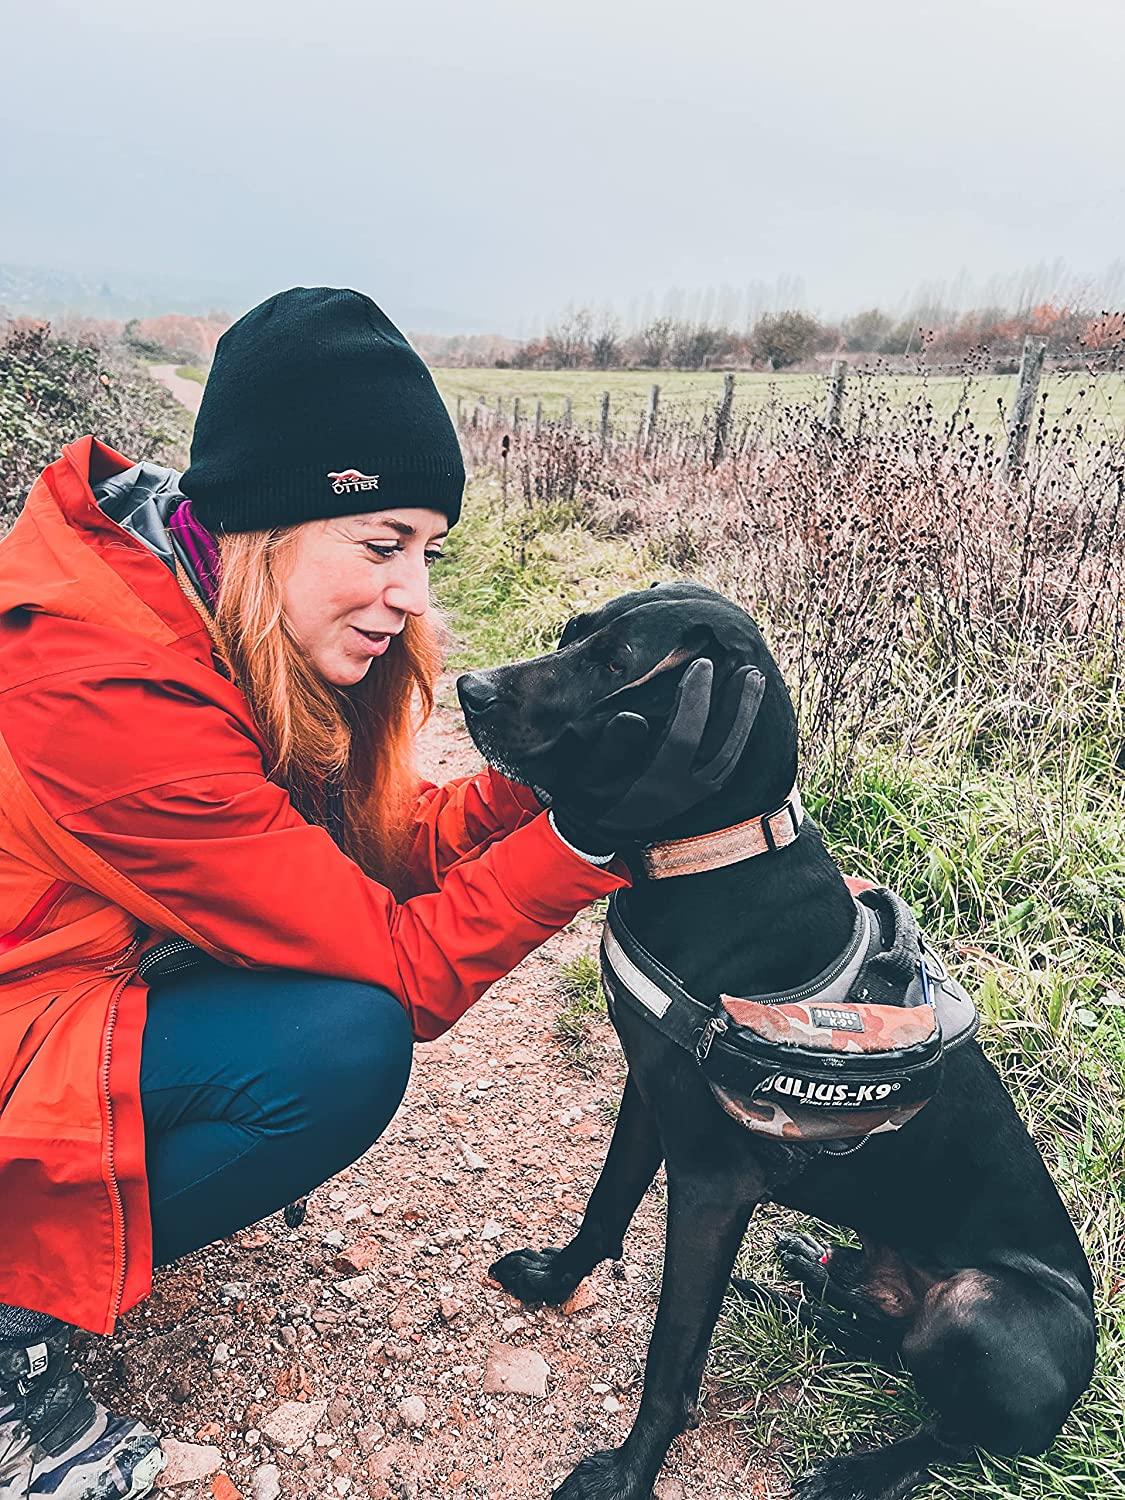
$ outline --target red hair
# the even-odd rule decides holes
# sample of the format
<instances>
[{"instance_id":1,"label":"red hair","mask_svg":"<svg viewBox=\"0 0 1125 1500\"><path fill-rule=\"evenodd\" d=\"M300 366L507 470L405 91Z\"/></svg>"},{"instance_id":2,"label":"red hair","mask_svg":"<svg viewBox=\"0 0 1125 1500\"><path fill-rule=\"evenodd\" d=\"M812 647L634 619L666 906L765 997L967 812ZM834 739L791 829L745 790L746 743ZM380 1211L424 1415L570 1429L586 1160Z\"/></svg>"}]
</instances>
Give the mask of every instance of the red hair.
<instances>
[{"instance_id":1,"label":"red hair","mask_svg":"<svg viewBox=\"0 0 1125 1500\"><path fill-rule=\"evenodd\" d=\"M325 787L334 782L342 786L346 825L345 850L368 874L395 889L401 872L409 811L417 795L415 736L433 708L435 682L441 669L445 632L436 610L407 620L405 628L357 685L345 690L327 683L312 669L284 621L280 583L291 560L297 527L230 534L220 536L221 581L216 606L216 629L222 649L247 700L267 749L269 774L285 785L304 814L319 823L326 815Z\"/></svg>"}]
</instances>

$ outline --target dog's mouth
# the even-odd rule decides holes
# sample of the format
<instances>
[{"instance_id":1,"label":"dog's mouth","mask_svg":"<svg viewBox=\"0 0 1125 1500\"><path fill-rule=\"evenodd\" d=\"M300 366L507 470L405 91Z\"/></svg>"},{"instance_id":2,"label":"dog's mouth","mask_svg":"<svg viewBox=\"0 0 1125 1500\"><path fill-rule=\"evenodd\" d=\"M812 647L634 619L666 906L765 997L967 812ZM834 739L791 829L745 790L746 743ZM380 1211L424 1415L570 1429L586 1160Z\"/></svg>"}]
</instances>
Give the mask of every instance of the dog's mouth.
<instances>
[{"instance_id":1,"label":"dog's mouth","mask_svg":"<svg viewBox=\"0 0 1125 1500\"><path fill-rule=\"evenodd\" d=\"M536 774L550 758L565 733L565 729L534 743L520 744L518 727L513 717L514 702L496 689L486 674L464 674L457 682L457 690L466 724L475 747L486 762L514 782L529 786L541 779Z\"/></svg>"},{"instance_id":2,"label":"dog's mouth","mask_svg":"<svg viewBox=\"0 0 1125 1500\"><path fill-rule=\"evenodd\" d=\"M545 765L560 742L562 735L533 746L513 751L496 724L487 714L481 716L466 714L466 723L475 747L485 761L511 781L528 786L542 783L546 778L536 773L535 767Z\"/></svg>"}]
</instances>

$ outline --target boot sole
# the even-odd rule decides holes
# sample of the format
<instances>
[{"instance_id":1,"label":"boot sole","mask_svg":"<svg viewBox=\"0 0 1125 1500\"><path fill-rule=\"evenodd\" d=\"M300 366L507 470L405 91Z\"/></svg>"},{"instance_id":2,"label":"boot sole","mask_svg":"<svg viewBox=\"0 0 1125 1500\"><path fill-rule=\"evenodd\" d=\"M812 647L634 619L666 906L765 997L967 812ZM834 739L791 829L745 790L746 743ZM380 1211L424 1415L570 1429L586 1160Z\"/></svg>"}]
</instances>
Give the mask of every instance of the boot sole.
<instances>
[{"instance_id":1,"label":"boot sole","mask_svg":"<svg viewBox=\"0 0 1125 1500\"><path fill-rule=\"evenodd\" d=\"M151 1493L156 1480L166 1463L166 1455L158 1448L154 1448L151 1453L138 1460L132 1472L128 1490L122 1493L115 1487L110 1493L96 1484L83 1492L80 1500L140 1500Z\"/></svg>"}]
</instances>

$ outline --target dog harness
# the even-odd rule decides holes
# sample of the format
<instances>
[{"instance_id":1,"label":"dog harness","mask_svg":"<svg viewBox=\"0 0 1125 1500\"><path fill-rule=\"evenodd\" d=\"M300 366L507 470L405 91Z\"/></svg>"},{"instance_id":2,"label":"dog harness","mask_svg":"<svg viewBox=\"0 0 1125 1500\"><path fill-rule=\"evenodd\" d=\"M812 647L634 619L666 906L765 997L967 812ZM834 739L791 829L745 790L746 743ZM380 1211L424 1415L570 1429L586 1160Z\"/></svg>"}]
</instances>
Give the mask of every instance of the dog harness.
<instances>
[{"instance_id":1,"label":"dog harness","mask_svg":"<svg viewBox=\"0 0 1125 1500\"><path fill-rule=\"evenodd\" d=\"M939 1087L944 1054L974 1037L980 1020L970 996L949 974L921 934L911 908L891 891L877 887L858 895L854 930L842 954L816 978L793 990L744 998L721 994L710 1004L692 995L629 931L622 892L612 897L601 949L602 978L610 1006L626 1005L692 1056L723 1109L751 1132L783 1141L831 1143L898 1129L922 1109Z\"/></svg>"}]
</instances>

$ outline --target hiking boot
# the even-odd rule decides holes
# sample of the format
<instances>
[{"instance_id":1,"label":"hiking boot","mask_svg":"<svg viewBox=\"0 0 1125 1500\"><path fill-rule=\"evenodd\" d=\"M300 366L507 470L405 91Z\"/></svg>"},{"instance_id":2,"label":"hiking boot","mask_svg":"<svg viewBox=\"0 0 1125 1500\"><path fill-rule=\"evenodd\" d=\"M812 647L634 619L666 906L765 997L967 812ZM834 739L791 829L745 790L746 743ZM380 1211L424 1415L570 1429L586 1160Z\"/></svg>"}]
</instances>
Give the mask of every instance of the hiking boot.
<instances>
[{"instance_id":1,"label":"hiking boot","mask_svg":"<svg viewBox=\"0 0 1125 1500\"><path fill-rule=\"evenodd\" d=\"M139 1421L112 1416L93 1396L67 1350L71 1328L53 1319L45 1332L0 1340L0 1500L138 1500L149 1493L164 1461L157 1439Z\"/></svg>"}]
</instances>

